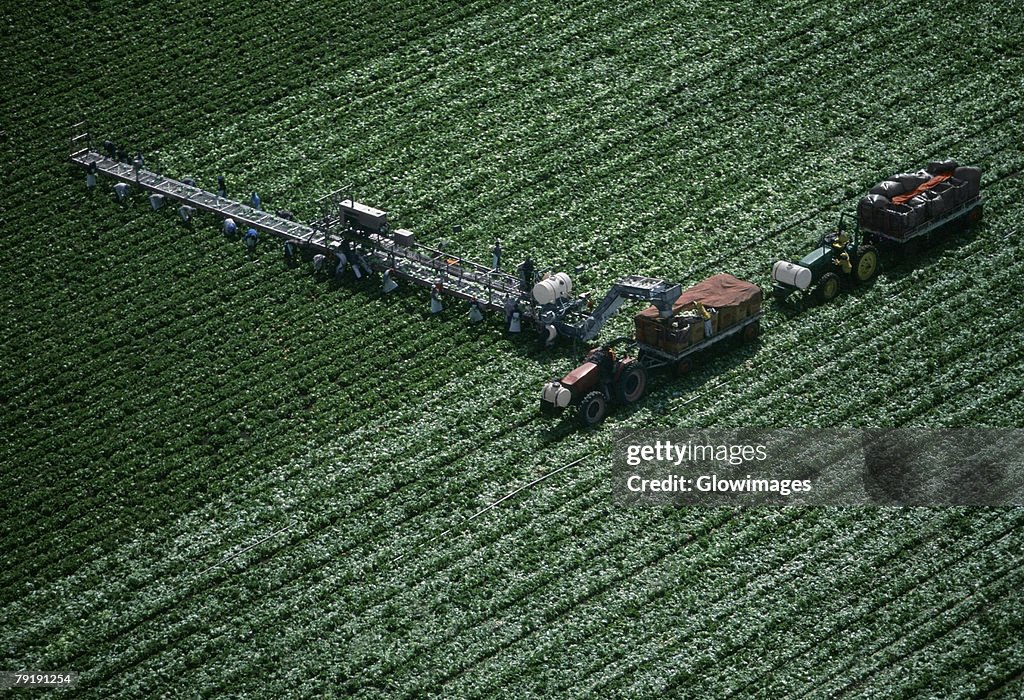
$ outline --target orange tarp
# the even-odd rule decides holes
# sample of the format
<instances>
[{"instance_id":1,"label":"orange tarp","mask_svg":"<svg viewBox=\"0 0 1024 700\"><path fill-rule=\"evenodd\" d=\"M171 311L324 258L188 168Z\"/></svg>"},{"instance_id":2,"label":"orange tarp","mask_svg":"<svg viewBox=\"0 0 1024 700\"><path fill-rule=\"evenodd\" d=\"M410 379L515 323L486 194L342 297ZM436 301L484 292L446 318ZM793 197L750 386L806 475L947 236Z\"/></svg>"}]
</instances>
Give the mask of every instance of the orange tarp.
<instances>
[{"instance_id":1,"label":"orange tarp","mask_svg":"<svg viewBox=\"0 0 1024 700\"><path fill-rule=\"evenodd\" d=\"M936 175L910 192L893 197L891 200L893 204L903 204L919 194L952 177L951 173Z\"/></svg>"}]
</instances>

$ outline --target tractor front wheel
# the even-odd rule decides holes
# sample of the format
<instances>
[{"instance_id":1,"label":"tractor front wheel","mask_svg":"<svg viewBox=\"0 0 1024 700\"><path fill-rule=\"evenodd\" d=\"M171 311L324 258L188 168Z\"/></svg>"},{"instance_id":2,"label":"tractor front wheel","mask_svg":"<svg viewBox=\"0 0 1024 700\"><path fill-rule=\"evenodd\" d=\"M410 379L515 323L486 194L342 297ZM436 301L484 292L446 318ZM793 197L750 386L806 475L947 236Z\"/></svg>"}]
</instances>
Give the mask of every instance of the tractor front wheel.
<instances>
[{"instance_id":1,"label":"tractor front wheel","mask_svg":"<svg viewBox=\"0 0 1024 700\"><path fill-rule=\"evenodd\" d=\"M581 423L584 427L594 426L603 421L607 414L607 402L603 393L599 391L592 391L585 396L581 402L579 407L578 416Z\"/></svg>"},{"instance_id":2,"label":"tractor front wheel","mask_svg":"<svg viewBox=\"0 0 1024 700\"><path fill-rule=\"evenodd\" d=\"M853 272L855 278L858 283L864 283L868 282L878 274L879 267L878 262L878 253L876 248L872 246L863 246L858 252L854 265Z\"/></svg>"},{"instance_id":3,"label":"tractor front wheel","mask_svg":"<svg viewBox=\"0 0 1024 700\"><path fill-rule=\"evenodd\" d=\"M817 298L820 303L826 303L832 300L838 295L841 286L840 279L835 273L830 272L823 275L816 286L815 291Z\"/></svg>"}]
</instances>

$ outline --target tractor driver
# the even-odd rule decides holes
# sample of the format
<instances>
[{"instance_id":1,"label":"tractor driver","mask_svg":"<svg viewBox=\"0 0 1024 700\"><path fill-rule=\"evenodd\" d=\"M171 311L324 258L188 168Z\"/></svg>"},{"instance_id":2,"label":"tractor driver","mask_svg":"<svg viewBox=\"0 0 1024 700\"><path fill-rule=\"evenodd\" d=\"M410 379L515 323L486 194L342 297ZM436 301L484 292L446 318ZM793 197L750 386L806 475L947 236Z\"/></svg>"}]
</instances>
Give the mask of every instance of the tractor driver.
<instances>
[{"instance_id":1,"label":"tractor driver","mask_svg":"<svg viewBox=\"0 0 1024 700\"><path fill-rule=\"evenodd\" d=\"M845 231L840 231L831 243L831 247L833 252L833 264L841 268L843 273L848 274L852 271L852 265L849 254L846 248L849 241L849 237Z\"/></svg>"}]
</instances>

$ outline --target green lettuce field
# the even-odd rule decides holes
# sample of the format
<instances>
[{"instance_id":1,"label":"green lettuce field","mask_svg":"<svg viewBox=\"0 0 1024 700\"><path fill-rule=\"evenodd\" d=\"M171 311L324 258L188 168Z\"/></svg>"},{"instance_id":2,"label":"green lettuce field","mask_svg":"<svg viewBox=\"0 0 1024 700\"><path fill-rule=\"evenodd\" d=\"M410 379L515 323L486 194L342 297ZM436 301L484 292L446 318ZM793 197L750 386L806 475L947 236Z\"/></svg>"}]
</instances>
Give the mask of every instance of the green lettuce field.
<instances>
[{"instance_id":1,"label":"green lettuce field","mask_svg":"<svg viewBox=\"0 0 1024 700\"><path fill-rule=\"evenodd\" d=\"M864 427L1024 427L1021 238L1024 219L1024 2L879 2L465 2L89 2L4 4L0 219L5 243L0 290L0 671L78 671L80 697L352 697L1019 698L1024 692L1024 512L1019 508L617 508L610 498L610 451L619 429L689 426L816 427ZM562 271L585 265L578 288L605 290L622 274L649 274L689 283L726 271L769 288L771 262L801 256L878 180L946 156L984 168L985 221L827 304L787 313L766 302L760 342L709 354L684 378L655 377L649 397L589 431L543 419L537 408L540 385L578 364L580 348L547 349L503 332L499 317L472 327L461 304L431 317L425 291L408 288L382 299L377 281L327 281L283 262L279 244L264 241L251 257L208 216L187 227L169 211L154 213L140 194L118 205L106 181L91 192L67 162L69 126L87 118L92 131L212 189L222 173L233 196L258 191L267 210L287 208L308 222L318 198L343 186L430 245L447 238L458 252L483 261L499 236L509 267L526 255ZM606 329L629 331L629 311Z\"/></svg>"}]
</instances>

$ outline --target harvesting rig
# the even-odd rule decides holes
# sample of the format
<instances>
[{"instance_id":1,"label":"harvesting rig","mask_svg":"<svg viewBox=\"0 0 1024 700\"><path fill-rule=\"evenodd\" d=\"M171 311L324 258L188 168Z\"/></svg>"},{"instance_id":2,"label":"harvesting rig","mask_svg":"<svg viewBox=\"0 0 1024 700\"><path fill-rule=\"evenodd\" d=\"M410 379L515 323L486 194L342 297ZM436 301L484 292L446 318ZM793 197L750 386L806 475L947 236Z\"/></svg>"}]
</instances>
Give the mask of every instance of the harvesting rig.
<instances>
[{"instance_id":1,"label":"harvesting rig","mask_svg":"<svg viewBox=\"0 0 1024 700\"><path fill-rule=\"evenodd\" d=\"M821 238L816 248L796 262L778 261L772 266L773 294L780 302L795 294L812 294L820 302L830 301L838 295L844 281L853 284L865 283L874 278L879 270L879 252L886 249L901 253L905 257L911 256L937 233L954 225L977 222L982 218L983 203L980 191L981 169L973 167L961 167L954 160L932 161L919 172L898 174L876 185L860 200L851 235L846 232L845 215L841 215L837 230Z\"/></svg>"},{"instance_id":2,"label":"harvesting rig","mask_svg":"<svg viewBox=\"0 0 1024 700\"><path fill-rule=\"evenodd\" d=\"M87 187L96 187L98 174L112 178L117 201L124 201L134 188L145 193L153 210L172 204L187 225L200 210L220 218L226 236L240 235L251 252L262 233L280 239L287 260L312 262L314 272L342 276L350 267L355 278L378 277L384 295L396 290L400 279L430 289L431 312L441 311L443 297L454 297L469 304L470 321L483 321L483 310L504 312L506 330L519 333L524 321L533 323L548 346L560 337L587 342L595 339L608 319L628 300L646 301L651 306L634 316L634 335L615 339L587 352L584 362L563 377L546 382L541 391L541 412L552 417L573 409L585 427L602 422L612 404L633 404L646 394L649 370L668 368L678 374L686 372L697 354L731 337L752 341L760 336L762 291L758 286L726 274L715 275L685 290L678 283L636 275L620 278L597 304L588 293L573 295L573 279L565 272L537 271L529 255L513 274L502 271L500 240L492 250L492 265L479 264L439 247L426 247L407 229L392 230L385 211L357 202L351 194L340 190L318 200L319 216L309 224L298 223L290 212L265 213L255 192L248 204L228 198L224 178L218 178L216 193L204 190L189 179L176 180L146 168L140 153L133 157L109 141L96 151L84 123L75 126L68 159L85 170ZM876 186L861 201L850 235L841 215L837 231L821 238L816 248L796 262L777 261L772 269L773 293L780 301L794 294L814 293L822 302L836 297L844 281L867 283L879 272L879 249L892 247L906 252L951 223L981 219L980 169L937 160L920 172L898 175Z\"/></svg>"}]
</instances>

